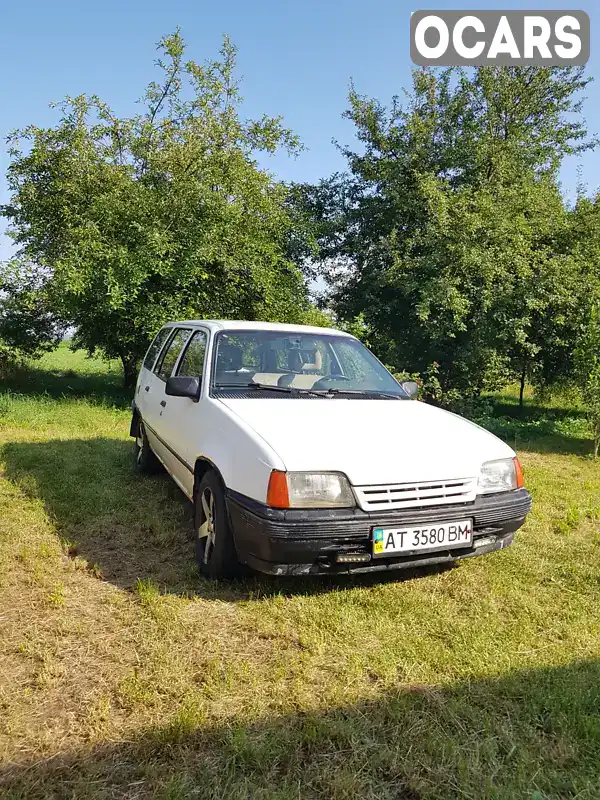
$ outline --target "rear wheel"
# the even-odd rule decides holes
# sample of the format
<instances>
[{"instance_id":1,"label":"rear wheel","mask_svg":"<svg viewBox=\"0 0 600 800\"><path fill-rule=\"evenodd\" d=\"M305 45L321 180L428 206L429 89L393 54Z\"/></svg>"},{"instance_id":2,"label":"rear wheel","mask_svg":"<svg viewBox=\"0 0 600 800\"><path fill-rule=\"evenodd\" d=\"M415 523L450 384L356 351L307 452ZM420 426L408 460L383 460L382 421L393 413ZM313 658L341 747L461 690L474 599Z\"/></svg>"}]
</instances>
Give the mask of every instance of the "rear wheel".
<instances>
[{"instance_id":1,"label":"rear wheel","mask_svg":"<svg viewBox=\"0 0 600 800\"><path fill-rule=\"evenodd\" d=\"M135 445L135 464L137 471L143 474L154 474L160 469L160 463L151 448L148 440L143 422L139 419L137 425Z\"/></svg>"},{"instance_id":2,"label":"rear wheel","mask_svg":"<svg viewBox=\"0 0 600 800\"><path fill-rule=\"evenodd\" d=\"M225 501L224 491L217 475L212 471L206 473L198 485L195 498L195 542L196 558L201 574L210 579L234 578L241 573Z\"/></svg>"}]
</instances>

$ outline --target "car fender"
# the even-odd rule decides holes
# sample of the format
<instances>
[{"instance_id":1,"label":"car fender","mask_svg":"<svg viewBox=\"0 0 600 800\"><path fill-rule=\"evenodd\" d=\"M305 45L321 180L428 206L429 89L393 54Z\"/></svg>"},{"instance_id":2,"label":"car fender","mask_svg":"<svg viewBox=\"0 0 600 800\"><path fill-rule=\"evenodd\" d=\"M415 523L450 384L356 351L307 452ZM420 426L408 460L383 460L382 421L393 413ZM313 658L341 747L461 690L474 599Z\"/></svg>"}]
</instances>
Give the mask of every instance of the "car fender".
<instances>
[{"instance_id":1,"label":"car fender","mask_svg":"<svg viewBox=\"0 0 600 800\"><path fill-rule=\"evenodd\" d=\"M213 465L220 474L227 489L232 490L263 503L266 501L268 482L272 469L285 470L285 464L277 452L246 422L233 411L216 399L210 397L206 411L209 423L204 428L201 451L196 453L195 463L205 461Z\"/></svg>"}]
</instances>

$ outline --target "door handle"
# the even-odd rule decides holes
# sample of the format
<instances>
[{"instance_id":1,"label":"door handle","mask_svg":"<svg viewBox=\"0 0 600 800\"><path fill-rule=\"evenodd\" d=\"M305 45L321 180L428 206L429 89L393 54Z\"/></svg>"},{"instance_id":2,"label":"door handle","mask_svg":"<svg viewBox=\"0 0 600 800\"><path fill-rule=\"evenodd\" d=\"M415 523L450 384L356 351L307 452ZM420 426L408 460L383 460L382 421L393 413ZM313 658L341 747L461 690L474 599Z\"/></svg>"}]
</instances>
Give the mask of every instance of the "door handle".
<instances>
[{"instance_id":1,"label":"door handle","mask_svg":"<svg viewBox=\"0 0 600 800\"><path fill-rule=\"evenodd\" d=\"M160 404L163 408L166 407L166 401L164 400L163 399L160 403Z\"/></svg>"},{"instance_id":2,"label":"door handle","mask_svg":"<svg viewBox=\"0 0 600 800\"><path fill-rule=\"evenodd\" d=\"M145 390L147 393L150 389L150 386L148 385L146 387L145 385Z\"/></svg>"}]
</instances>

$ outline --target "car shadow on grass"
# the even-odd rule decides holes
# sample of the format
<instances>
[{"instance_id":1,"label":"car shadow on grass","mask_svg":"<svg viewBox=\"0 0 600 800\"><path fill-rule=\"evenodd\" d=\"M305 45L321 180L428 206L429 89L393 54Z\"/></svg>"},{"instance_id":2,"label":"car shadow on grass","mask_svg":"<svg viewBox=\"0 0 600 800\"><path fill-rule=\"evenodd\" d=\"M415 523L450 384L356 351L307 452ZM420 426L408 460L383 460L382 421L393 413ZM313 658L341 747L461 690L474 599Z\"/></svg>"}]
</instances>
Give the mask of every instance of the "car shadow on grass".
<instances>
[{"instance_id":1,"label":"car shadow on grass","mask_svg":"<svg viewBox=\"0 0 600 800\"><path fill-rule=\"evenodd\" d=\"M418 577L436 570L417 570L355 575L279 578L251 573L242 580L218 583L204 580L199 576L194 560L192 506L165 472L149 477L141 476L135 472L133 464L133 441L105 438L6 443L0 453L5 465L5 476L30 496L41 500L61 539L65 550L70 556L83 558L98 577L126 590L136 589L138 581L151 581L164 593L205 597L229 601L243 601L276 595L311 594Z\"/></svg>"},{"instance_id":2,"label":"car shadow on grass","mask_svg":"<svg viewBox=\"0 0 600 800\"><path fill-rule=\"evenodd\" d=\"M591 659L560 666L517 670L503 676L473 678L445 686L401 685L383 689L375 699L339 707L323 707L308 711L251 720L241 714L216 724L207 722L207 707L201 694L174 702L171 714L158 726L144 729L141 722L133 735L129 726L125 741L112 741L58 752L48 759L27 759L25 750L15 763L0 768L0 794L8 800L44 800L48 798L166 798L181 800L194 797L226 800L316 798L364 798L368 800L419 800L423 798L597 798L600 794L600 661Z\"/></svg>"}]
</instances>

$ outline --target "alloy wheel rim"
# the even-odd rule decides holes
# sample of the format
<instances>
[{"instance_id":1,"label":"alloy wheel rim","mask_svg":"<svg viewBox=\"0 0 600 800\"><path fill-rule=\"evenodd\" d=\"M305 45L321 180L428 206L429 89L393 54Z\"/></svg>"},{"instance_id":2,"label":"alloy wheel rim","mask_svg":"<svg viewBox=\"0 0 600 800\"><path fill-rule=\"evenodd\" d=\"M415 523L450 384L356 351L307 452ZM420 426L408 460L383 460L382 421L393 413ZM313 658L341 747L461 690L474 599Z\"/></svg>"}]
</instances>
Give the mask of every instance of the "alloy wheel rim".
<instances>
[{"instance_id":1,"label":"alloy wheel rim","mask_svg":"<svg viewBox=\"0 0 600 800\"><path fill-rule=\"evenodd\" d=\"M138 427L138 432L136 437L136 441L137 451L136 458L138 465L141 464L143 454L145 435L142 423L140 423Z\"/></svg>"},{"instance_id":2,"label":"alloy wheel rim","mask_svg":"<svg viewBox=\"0 0 600 800\"><path fill-rule=\"evenodd\" d=\"M206 487L202 493L201 498L201 504L204 521L199 527L198 532L198 539L205 539L204 544L203 562L207 564L211 557L214 548L215 540L214 496L210 488Z\"/></svg>"}]
</instances>

